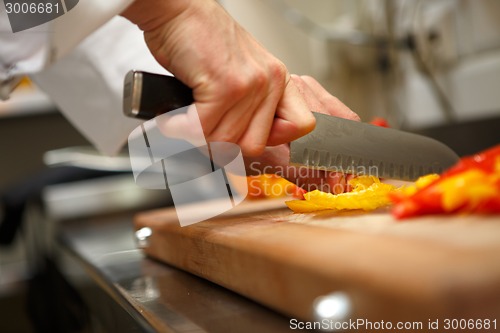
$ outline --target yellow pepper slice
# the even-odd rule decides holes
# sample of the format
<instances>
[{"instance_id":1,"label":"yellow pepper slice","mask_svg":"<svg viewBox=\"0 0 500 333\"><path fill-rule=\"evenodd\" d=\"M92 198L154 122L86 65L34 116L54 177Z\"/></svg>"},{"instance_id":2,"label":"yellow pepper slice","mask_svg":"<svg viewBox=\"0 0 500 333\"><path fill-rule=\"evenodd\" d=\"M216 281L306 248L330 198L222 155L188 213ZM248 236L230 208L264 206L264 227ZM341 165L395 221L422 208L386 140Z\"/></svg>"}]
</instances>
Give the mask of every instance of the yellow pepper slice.
<instances>
[{"instance_id":1,"label":"yellow pepper slice","mask_svg":"<svg viewBox=\"0 0 500 333\"><path fill-rule=\"evenodd\" d=\"M294 200L286 202L287 206L296 213L302 213L323 210L335 209L336 210L348 210L361 209L367 211L376 209L390 204L391 202L387 194L397 189L392 185L381 183L377 177L371 176L361 176L351 180L349 183L354 189L350 192L335 195L317 190L304 194L305 200Z\"/></svg>"},{"instance_id":2,"label":"yellow pepper slice","mask_svg":"<svg viewBox=\"0 0 500 333\"><path fill-rule=\"evenodd\" d=\"M484 200L490 198L498 197L500 194L497 184L499 176L494 174L490 175L478 169L473 169L451 177L442 180L438 185L443 194L442 199L442 204L445 212L450 212L467 204L469 207L475 207Z\"/></svg>"}]
</instances>

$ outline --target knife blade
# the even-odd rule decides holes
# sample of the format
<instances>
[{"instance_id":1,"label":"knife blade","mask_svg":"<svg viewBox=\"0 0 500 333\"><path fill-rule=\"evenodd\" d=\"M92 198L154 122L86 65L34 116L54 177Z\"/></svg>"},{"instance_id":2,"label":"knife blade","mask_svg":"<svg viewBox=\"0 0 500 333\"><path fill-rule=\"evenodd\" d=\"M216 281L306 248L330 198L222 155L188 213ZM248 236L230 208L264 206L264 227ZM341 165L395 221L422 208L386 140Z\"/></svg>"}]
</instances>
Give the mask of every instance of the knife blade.
<instances>
[{"instance_id":1,"label":"knife blade","mask_svg":"<svg viewBox=\"0 0 500 333\"><path fill-rule=\"evenodd\" d=\"M412 181L423 175L431 173L440 173L458 161L458 155L443 143L428 137L394 129L380 127L324 114L313 112L316 119L316 127L312 132L290 143L290 164L304 166L310 168L356 174L369 174L384 178ZM125 76L123 107L124 114L130 117L145 119L151 119L166 112L192 104L194 100L192 90L174 77L138 71L131 71Z\"/></svg>"}]
</instances>

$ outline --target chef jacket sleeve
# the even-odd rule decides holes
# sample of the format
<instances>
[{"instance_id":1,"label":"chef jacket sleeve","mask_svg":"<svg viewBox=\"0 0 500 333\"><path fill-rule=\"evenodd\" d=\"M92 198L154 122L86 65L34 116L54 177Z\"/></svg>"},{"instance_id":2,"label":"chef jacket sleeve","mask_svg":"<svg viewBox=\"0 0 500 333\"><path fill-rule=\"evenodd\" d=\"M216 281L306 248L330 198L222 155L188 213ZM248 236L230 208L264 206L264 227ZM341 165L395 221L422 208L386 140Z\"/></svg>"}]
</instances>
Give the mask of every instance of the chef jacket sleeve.
<instances>
[{"instance_id":1,"label":"chef jacket sleeve","mask_svg":"<svg viewBox=\"0 0 500 333\"><path fill-rule=\"evenodd\" d=\"M127 139L129 132L139 124L138 120L128 119L122 113L122 89L124 76L131 68L159 73L168 74L154 59L145 44L142 33L136 26L125 19L116 15L126 8L132 1L108 0L81 0L75 8L52 22L52 26L48 34L50 49L45 51L45 65L36 72L30 71L32 80L48 94L61 111L79 131L83 133L101 152L111 155L119 151Z\"/></svg>"},{"instance_id":2,"label":"chef jacket sleeve","mask_svg":"<svg viewBox=\"0 0 500 333\"><path fill-rule=\"evenodd\" d=\"M32 73L42 69L46 61L49 48L48 34L46 26L40 26L24 31L13 33L10 27L9 20L4 6L0 3L0 99L6 99L8 97L16 78L27 73Z\"/></svg>"}]
</instances>

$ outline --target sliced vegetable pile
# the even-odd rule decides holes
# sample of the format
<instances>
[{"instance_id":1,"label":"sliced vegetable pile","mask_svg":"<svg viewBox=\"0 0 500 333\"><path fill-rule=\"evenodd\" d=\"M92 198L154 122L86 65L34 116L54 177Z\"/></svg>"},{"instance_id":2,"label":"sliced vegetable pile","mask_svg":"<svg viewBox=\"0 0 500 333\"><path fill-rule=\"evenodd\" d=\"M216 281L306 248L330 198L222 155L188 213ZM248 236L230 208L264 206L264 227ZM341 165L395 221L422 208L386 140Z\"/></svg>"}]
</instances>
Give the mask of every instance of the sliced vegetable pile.
<instances>
[{"instance_id":1,"label":"sliced vegetable pile","mask_svg":"<svg viewBox=\"0 0 500 333\"><path fill-rule=\"evenodd\" d=\"M471 213L500 214L500 144L492 148L473 156L463 158L454 166L441 175L427 176L417 181L414 188L410 188L390 194L390 198L394 202L393 215L397 218L404 218L421 215L433 214Z\"/></svg>"},{"instance_id":2,"label":"sliced vegetable pile","mask_svg":"<svg viewBox=\"0 0 500 333\"><path fill-rule=\"evenodd\" d=\"M353 189L351 192L343 193L336 195L315 190L304 194L304 200L295 200L286 202L288 207L297 213L303 213L321 210L331 210L329 209L344 210L361 209L366 211L373 210L377 208L389 205L391 203L388 194L397 189L392 185L381 183L377 177L371 176L361 176L348 181Z\"/></svg>"},{"instance_id":3,"label":"sliced vegetable pile","mask_svg":"<svg viewBox=\"0 0 500 333\"><path fill-rule=\"evenodd\" d=\"M286 202L287 206L296 213L305 213L323 210L363 210L368 211L394 204L392 214L399 219L429 214L462 214L469 213L492 214L500 214L500 144L481 153L468 157L462 158L457 164L440 175L432 174L419 178L414 185L398 188L392 185L383 183L375 176L360 176L349 181L353 191L336 195L315 190L307 193L302 189L294 184L280 177L273 175L264 175L248 178L249 196L255 198L273 198L289 195L303 200L292 200Z\"/></svg>"}]
</instances>

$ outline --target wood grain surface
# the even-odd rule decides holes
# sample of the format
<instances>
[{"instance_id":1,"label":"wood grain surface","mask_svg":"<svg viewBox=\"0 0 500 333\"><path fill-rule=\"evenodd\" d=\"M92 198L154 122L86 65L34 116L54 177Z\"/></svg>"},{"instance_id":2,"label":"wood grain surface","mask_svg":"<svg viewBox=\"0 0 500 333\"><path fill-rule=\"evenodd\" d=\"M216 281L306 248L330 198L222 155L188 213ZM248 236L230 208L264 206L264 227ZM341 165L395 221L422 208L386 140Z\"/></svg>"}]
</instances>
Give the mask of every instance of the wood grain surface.
<instances>
[{"instance_id":1,"label":"wood grain surface","mask_svg":"<svg viewBox=\"0 0 500 333\"><path fill-rule=\"evenodd\" d=\"M317 297L339 291L347 292L353 304L352 318L363 318L369 320L420 320L427 323L429 319L460 318L481 318L500 319L500 217L480 216L425 217L401 221L394 220L387 211L342 213L329 211L307 214L294 214L279 201L247 202L233 209L229 214L186 227L179 227L174 208L141 213L135 219L136 228L149 227L154 231L145 250L147 255L207 279L291 317L309 320L313 318L312 305Z\"/></svg>"}]
</instances>

